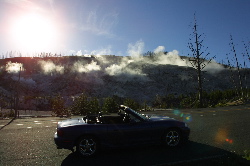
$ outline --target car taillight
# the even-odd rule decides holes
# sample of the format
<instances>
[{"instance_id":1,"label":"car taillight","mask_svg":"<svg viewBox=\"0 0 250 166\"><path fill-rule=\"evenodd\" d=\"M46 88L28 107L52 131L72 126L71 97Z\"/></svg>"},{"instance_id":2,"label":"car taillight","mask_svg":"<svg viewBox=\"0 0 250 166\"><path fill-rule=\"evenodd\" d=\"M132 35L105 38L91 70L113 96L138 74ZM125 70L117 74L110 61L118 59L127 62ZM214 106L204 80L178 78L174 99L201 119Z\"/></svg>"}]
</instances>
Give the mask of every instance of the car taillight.
<instances>
[{"instance_id":1,"label":"car taillight","mask_svg":"<svg viewBox=\"0 0 250 166\"><path fill-rule=\"evenodd\" d=\"M57 135L61 137L63 136L63 131L58 129L57 130Z\"/></svg>"}]
</instances>

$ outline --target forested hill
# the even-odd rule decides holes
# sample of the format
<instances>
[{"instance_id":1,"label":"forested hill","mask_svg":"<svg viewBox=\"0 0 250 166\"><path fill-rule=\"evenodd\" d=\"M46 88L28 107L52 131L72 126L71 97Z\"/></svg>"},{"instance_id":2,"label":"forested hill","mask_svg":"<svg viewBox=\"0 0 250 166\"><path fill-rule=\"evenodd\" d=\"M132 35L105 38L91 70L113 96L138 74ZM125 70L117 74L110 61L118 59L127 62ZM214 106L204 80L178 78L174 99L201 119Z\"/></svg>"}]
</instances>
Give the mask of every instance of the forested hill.
<instances>
[{"instance_id":1,"label":"forested hill","mask_svg":"<svg viewBox=\"0 0 250 166\"><path fill-rule=\"evenodd\" d=\"M83 92L92 97L104 98L110 96L115 96L134 99L139 102L152 101L157 96L165 96L171 94L177 95L195 93L197 92L197 72L189 62L189 58L180 56L173 52L172 53L150 56L123 57L110 55L102 56L91 56L87 57L81 56L43 57L20 57L0 59L0 88L1 96L10 96L17 93L21 96L31 96L35 97L54 96L59 94L66 97L77 96ZM231 69L225 68L225 66L212 61L204 69L202 73L203 83L203 87L205 91L221 90L232 89L239 86L239 82L238 71L233 68ZM249 69L241 69L241 73L244 86L250 85L249 76Z\"/></svg>"}]
</instances>

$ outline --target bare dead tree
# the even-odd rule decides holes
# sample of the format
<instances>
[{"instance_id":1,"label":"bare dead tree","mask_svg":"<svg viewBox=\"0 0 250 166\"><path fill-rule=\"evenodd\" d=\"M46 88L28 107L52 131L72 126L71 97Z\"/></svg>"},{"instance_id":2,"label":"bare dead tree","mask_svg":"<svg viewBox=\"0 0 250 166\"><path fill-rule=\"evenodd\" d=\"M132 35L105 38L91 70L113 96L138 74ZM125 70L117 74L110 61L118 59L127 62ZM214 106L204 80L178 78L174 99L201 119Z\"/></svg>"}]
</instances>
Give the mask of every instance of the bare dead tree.
<instances>
[{"instance_id":1,"label":"bare dead tree","mask_svg":"<svg viewBox=\"0 0 250 166\"><path fill-rule=\"evenodd\" d=\"M239 90L242 97L244 96L243 89L242 76L240 70L240 65L239 63L237 54L235 48L235 44L234 44L232 35L230 35L230 42L229 44L231 48L231 52L232 51L234 55L233 54L234 58L235 61L236 65L236 66L238 73L239 84L240 88Z\"/></svg>"},{"instance_id":2,"label":"bare dead tree","mask_svg":"<svg viewBox=\"0 0 250 166\"><path fill-rule=\"evenodd\" d=\"M239 97L239 93L237 89L238 89L237 86L237 85L234 74L233 69L234 68L232 64L231 63L231 59L230 61L229 57L227 53L227 58L228 64L227 65L228 69L232 72L229 73L231 73L230 77L232 81L235 91L236 89L236 93Z\"/></svg>"},{"instance_id":3,"label":"bare dead tree","mask_svg":"<svg viewBox=\"0 0 250 166\"><path fill-rule=\"evenodd\" d=\"M244 41L243 43L246 53L246 56L249 62L250 62L250 56L248 51L249 49L250 42L248 42L248 47ZM245 55L244 53L243 55ZM245 65L245 67L246 67L246 66Z\"/></svg>"},{"instance_id":4,"label":"bare dead tree","mask_svg":"<svg viewBox=\"0 0 250 166\"><path fill-rule=\"evenodd\" d=\"M241 54L243 55L244 63L244 68L246 69L248 67L246 63L246 61L249 61L250 63L250 59L249 50L248 52L249 48L249 45L248 47L244 41L243 44L245 49L245 53ZM248 81L247 76L249 74L249 70L247 70L244 75L244 77L246 88L245 86L246 90L247 91L248 91L248 83L247 79ZM249 97L247 92L246 94L247 99Z\"/></svg>"},{"instance_id":5,"label":"bare dead tree","mask_svg":"<svg viewBox=\"0 0 250 166\"><path fill-rule=\"evenodd\" d=\"M198 34L197 26L197 21L194 13L194 21L193 32L190 37L189 40L188 46L192 53L192 58L189 59L190 62L194 69L195 68L197 71L198 89L199 94L198 97L199 103L199 107L203 107L203 97L202 92L203 94L202 77L202 71L211 61L211 60L215 58L215 55L214 57L209 59L210 60L206 60L210 53L204 53L207 52L208 47L206 47L204 51L202 51L204 48L203 41L204 41L202 37L203 37L204 33L201 35ZM194 37L194 42L193 40Z\"/></svg>"},{"instance_id":6,"label":"bare dead tree","mask_svg":"<svg viewBox=\"0 0 250 166\"><path fill-rule=\"evenodd\" d=\"M14 105L15 115L14 119L15 118L19 117L18 109L19 101L19 92L20 84L20 80L21 66L20 68L18 80L16 83L15 90Z\"/></svg>"}]
</instances>

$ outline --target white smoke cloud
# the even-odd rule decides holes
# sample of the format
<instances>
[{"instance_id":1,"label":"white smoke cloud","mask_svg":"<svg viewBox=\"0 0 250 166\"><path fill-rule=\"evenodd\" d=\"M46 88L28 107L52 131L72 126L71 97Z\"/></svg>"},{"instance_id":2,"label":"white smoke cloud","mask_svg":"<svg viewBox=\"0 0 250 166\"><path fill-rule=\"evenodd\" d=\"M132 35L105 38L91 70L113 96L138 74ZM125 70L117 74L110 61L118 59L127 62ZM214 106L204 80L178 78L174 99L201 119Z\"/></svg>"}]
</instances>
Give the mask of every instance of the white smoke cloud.
<instances>
[{"instance_id":1,"label":"white smoke cloud","mask_svg":"<svg viewBox=\"0 0 250 166\"><path fill-rule=\"evenodd\" d=\"M23 69L23 64L21 63L12 63L10 60L6 65L6 71L9 73L18 73L20 71L20 67L22 71Z\"/></svg>"},{"instance_id":2,"label":"white smoke cloud","mask_svg":"<svg viewBox=\"0 0 250 166\"><path fill-rule=\"evenodd\" d=\"M163 46L158 46L154 51L155 54L159 54L165 51L165 47Z\"/></svg>"},{"instance_id":3,"label":"white smoke cloud","mask_svg":"<svg viewBox=\"0 0 250 166\"><path fill-rule=\"evenodd\" d=\"M141 39L134 44L129 43L127 51L129 57L125 57L123 58L121 63L112 64L105 69L106 73L113 76L115 75L119 75L124 74L134 76L146 76L146 74L140 69L132 67L134 65L128 65L132 63L140 63L141 65L146 64L155 64L153 65L162 64L168 64L182 66L187 66L187 62L181 59L177 50L173 50L173 51L166 54L164 54L165 48L164 46L158 46L154 51L155 55L155 59L154 60L144 59L142 55L143 53L144 47L144 43Z\"/></svg>"},{"instance_id":4,"label":"white smoke cloud","mask_svg":"<svg viewBox=\"0 0 250 166\"><path fill-rule=\"evenodd\" d=\"M211 74L215 74L223 70L225 70L225 67L223 65L219 64L214 60L213 59L210 63L206 62L204 64L206 65L204 69L202 70L209 72Z\"/></svg>"},{"instance_id":5,"label":"white smoke cloud","mask_svg":"<svg viewBox=\"0 0 250 166\"><path fill-rule=\"evenodd\" d=\"M48 61L40 60L42 61L39 61L40 66L41 64L42 71L46 74L50 74L54 72L61 74L65 73L64 72L64 67L62 66L56 65L51 61L50 60Z\"/></svg>"},{"instance_id":6,"label":"white smoke cloud","mask_svg":"<svg viewBox=\"0 0 250 166\"><path fill-rule=\"evenodd\" d=\"M98 63L93 61L89 64L84 65L79 61L75 63L74 64L74 70L81 73L84 72L96 71L101 70L101 67L98 65L96 64Z\"/></svg>"},{"instance_id":7,"label":"white smoke cloud","mask_svg":"<svg viewBox=\"0 0 250 166\"><path fill-rule=\"evenodd\" d=\"M138 67L136 64L137 61L134 60L127 57L123 57L121 63L115 64L113 64L109 66L105 69L105 71L108 75L115 76L119 76L115 78L117 79L117 80L122 82L139 80L142 81L148 81L147 75L139 68Z\"/></svg>"},{"instance_id":8,"label":"white smoke cloud","mask_svg":"<svg viewBox=\"0 0 250 166\"><path fill-rule=\"evenodd\" d=\"M98 56L103 55L111 55L112 53L111 48L113 47L109 46L106 48L104 48L97 50L90 51L92 52L89 54Z\"/></svg>"},{"instance_id":9,"label":"white smoke cloud","mask_svg":"<svg viewBox=\"0 0 250 166\"><path fill-rule=\"evenodd\" d=\"M140 41L137 41L134 45L130 43L128 46L128 50L127 51L128 55L135 59L137 59L141 57L143 53L144 49L144 42L142 40L138 40Z\"/></svg>"},{"instance_id":10,"label":"white smoke cloud","mask_svg":"<svg viewBox=\"0 0 250 166\"><path fill-rule=\"evenodd\" d=\"M179 57L179 52L176 50L171 51L173 52L168 52L167 54L163 53L165 52L165 47L163 46L158 46L154 51L154 52L156 55L157 59L156 63L161 64L167 64L181 66L188 66L188 64L186 60L181 59L180 55Z\"/></svg>"},{"instance_id":11,"label":"white smoke cloud","mask_svg":"<svg viewBox=\"0 0 250 166\"><path fill-rule=\"evenodd\" d=\"M74 50L70 50L69 49L68 54L71 55L75 54L76 51Z\"/></svg>"},{"instance_id":12,"label":"white smoke cloud","mask_svg":"<svg viewBox=\"0 0 250 166\"><path fill-rule=\"evenodd\" d=\"M159 52L157 53L159 54L156 54L157 59L156 63L161 64L167 64L181 66L188 66L188 64L186 60L181 59L180 55L179 57L179 52L176 50L171 51L173 52L169 52L166 54L164 54L163 50ZM160 50L158 46L158 49L155 49L159 51Z\"/></svg>"},{"instance_id":13,"label":"white smoke cloud","mask_svg":"<svg viewBox=\"0 0 250 166\"><path fill-rule=\"evenodd\" d=\"M82 56L89 57L89 54L87 54L87 50L82 51L82 50L77 51L73 50L71 50L67 52L69 53L67 54L71 55ZM84 53L83 54L83 52L84 52Z\"/></svg>"},{"instance_id":14,"label":"white smoke cloud","mask_svg":"<svg viewBox=\"0 0 250 166\"><path fill-rule=\"evenodd\" d=\"M119 64L113 64L105 69L106 73L108 73L108 74L113 76L115 75L119 75L123 73L128 73L132 74L127 67L127 66L130 62L126 60L121 63Z\"/></svg>"},{"instance_id":15,"label":"white smoke cloud","mask_svg":"<svg viewBox=\"0 0 250 166\"><path fill-rule=\"evenodd\" d=\"M182 59L177 50L172 51L165 54L165 46L159 46L153 50L155 55L152 59L143 57L144 45L144 41L140 40L136 42L128 44L127 53L128 56L117 59L113 59L108 56L101 56L104 55L111 55L112 51L111 50L111 46L99 50L95 50L90 52L91 55L96 55L96 56L101 64L97 66L97 62L92 61L90 64L83 64L82 62L78 62L74 64L74 70L81 73L83 72L87 73L92 71L96 71L103 70L109 75L114 76L122 75L126 77L126 79L130 78L141 77L148 77L144 72L143 74L142 68L138 68L135 64L140 64L140 66L147 65L174 65L181 66L192 67L188 59ZM213 66L212 62L207 68L207 70L215 70L214 68L220 67L215 62ZM82 54L81 49L78 53Z\"/></svg>"},{"instance_id":16,"label":"white smoke cloud","mask_svg":"<svg viewBox=\"0 0 250 166\"><path fill-rule=\"evenodd\" d=\"M77 51L76 55L79 56L83 55L81 50Z\"/></svg>"},{"instance_id":17,"label":"white smoke cloud","mask_svg":"<svg viewBox=\"0 0 250 166\"><path fill-rule=\"evenodd\" d=\"M107 48L103 48L91 51L87 50L82 50L84 51L80 50L79 51L71 50L69 52L70 55L82 56L87 57L91 57L91 55L96 55L94 56L100 57L102 55L111 55L112 53L112 49L111 51L112 46L108 46Z\"/></svg>"},{"instance_id":18,"label":"white smoke cloud","mask_svg":"<svg viewBox=\"0 0 250 166\"><path fill-rule=\"evenodd\" d=\"M156 58L155 61L144 61L144 63L157 64L166 64L182 66L189 66L187 61L180 58L179 53L176 49L171 52L166 53L168 54L163 53L165 52L165 47L163 46L159 46L154 50L155 58ZM144 43L141 39L134 44L134 45L130 43L128 46L128 55L132 57L133 60L138 61L143 61L142 55L144 50Z\"/></svg>"}]
</instances>

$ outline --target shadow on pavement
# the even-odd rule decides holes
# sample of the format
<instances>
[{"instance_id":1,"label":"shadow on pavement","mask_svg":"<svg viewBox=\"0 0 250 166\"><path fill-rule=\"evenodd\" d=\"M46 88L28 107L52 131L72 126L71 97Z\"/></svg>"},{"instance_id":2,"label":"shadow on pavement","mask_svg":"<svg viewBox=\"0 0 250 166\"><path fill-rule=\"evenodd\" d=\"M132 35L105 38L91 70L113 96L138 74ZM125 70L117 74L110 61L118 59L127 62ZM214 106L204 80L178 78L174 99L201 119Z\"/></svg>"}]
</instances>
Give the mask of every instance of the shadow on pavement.
<instances>
[{"instance_id":1,"label":"shadow on pavement","mask_svg":"<svg viewBox=\"0 0 250 166\"><path fill-rule=\"evenodd\" d=\"M0 130L1 130L5 127L12 123L16 118L12 118L7 124L1 127L0 126Z\"/></svg>"},{"instance_id":2,"label":"shadow on pavement","mask_svg":"<svg viewBox=\"0 0 250 166\"><path fill-rule=\"evenodd\" d=\"M79 157L76 153L72 153L65 158L61 165L63 166L74 165L89 165L87 166L96 165L100 165L104 166L109 165L117 165L122 166L129 165L134 166L141 165L139 166L166 165L175 165L179 166L190 165L236 165L246 165L241 157L231 153L222 149L199 143L190 141L185 145L181 147L173 148L165 148L158 146L154 146L134 148L130 148L110 150L102 150L97 156L90 158L83 158Z\"/></svg>"}]
</instances>

